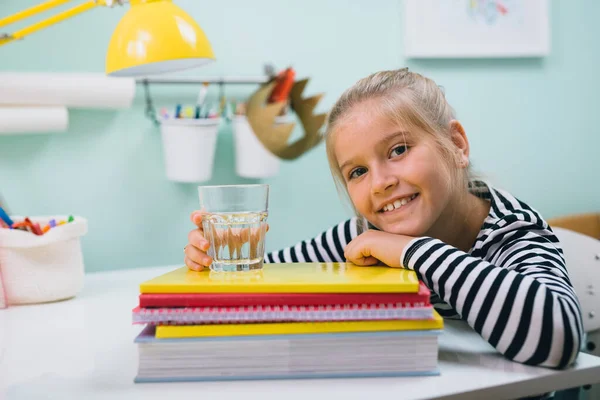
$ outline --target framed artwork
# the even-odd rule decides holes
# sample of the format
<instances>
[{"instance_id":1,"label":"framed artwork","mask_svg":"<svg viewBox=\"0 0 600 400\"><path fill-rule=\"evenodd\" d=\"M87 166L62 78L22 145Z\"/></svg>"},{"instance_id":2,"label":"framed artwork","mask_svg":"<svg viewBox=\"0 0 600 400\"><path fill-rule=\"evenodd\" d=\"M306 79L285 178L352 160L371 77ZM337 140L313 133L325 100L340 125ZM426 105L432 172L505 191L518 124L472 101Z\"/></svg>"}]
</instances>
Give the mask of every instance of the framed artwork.
<instances>
[{"instance_id":1,"label":"framed artwork","mask_svg":"<svg viewBox=\"0 0 600 400\"><path fill-rule=\"evenodd\" d=\"M543 57L550 53L549 0L404 0L404 37L405 55L409 58L471 58L494 57Z\"/></svg>"}]
</instances>

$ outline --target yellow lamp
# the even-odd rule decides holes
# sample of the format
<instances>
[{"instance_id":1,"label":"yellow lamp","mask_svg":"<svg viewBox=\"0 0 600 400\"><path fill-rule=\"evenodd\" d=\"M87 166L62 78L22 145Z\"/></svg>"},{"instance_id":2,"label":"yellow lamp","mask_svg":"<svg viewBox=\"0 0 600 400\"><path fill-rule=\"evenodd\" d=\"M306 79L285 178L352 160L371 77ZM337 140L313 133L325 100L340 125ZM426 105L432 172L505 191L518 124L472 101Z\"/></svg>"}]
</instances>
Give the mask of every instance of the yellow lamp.
<instances>
[{"instance_id":1,"label":"yellow lamp","mask_svg":"<svg viewBox=\"0 0 600 400\"><path fill-rule=\"evenodd\" d=\"M108 46L105 69L108 76L143 76L177 71L201 66L215 59L211 46L203 31L190 16L170 0L129 0L131 7L121 20L114 31ZM98 6L113 6L113 0L88 0L87 2L9 35L0 35L0 46L22 38L34 32ZM28 17L65 3L72 0L52 0L0 20L0 28ZM117 2L122 5L123 0Z\"/></svg>"}]
</instances>

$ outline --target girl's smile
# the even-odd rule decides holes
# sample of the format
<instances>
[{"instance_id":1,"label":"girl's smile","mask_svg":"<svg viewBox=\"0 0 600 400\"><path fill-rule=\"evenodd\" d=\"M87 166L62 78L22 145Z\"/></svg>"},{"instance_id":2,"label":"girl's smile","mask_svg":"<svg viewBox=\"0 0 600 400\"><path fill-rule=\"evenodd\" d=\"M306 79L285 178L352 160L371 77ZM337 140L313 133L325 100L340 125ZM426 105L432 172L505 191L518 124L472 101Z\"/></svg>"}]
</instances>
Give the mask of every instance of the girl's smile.
<instances>
[{"instance_id":1,"label":"girl's smile","mask_svg":"<svg viewBox=\"0 0 600 400\"><path fill-rule=\"evenodd\" d=\"M385 205L380 208L378 212L382 213L386 213L387 215L392 214L396 214L400 211L406 211L406 210L410 203L411 205L418 195L418 193L414 193L414 194L406 196L399 196L390 200L390 201L385 203Z\"/></svg>"}]
</instances>

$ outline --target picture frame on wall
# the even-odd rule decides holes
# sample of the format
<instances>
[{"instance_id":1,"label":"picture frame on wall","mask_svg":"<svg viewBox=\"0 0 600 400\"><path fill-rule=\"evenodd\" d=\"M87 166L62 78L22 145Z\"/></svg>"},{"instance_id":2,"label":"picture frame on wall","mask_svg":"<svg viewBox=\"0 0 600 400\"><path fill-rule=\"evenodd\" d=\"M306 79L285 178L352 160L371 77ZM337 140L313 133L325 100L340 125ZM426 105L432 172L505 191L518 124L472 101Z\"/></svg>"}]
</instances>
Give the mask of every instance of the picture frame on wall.
<instances>
[{"instance_id":1,"label":"picture frame on wall","mask_svg":"<svg viewBox=\"0 0 600 400\"><path fill-rule=\"evenodd\" d=\"M458 58L521 57L543 57L549 55L551 47L550 38L549 0L403 0L405 57L410 58Z\"/></svg>"}]
</instances>

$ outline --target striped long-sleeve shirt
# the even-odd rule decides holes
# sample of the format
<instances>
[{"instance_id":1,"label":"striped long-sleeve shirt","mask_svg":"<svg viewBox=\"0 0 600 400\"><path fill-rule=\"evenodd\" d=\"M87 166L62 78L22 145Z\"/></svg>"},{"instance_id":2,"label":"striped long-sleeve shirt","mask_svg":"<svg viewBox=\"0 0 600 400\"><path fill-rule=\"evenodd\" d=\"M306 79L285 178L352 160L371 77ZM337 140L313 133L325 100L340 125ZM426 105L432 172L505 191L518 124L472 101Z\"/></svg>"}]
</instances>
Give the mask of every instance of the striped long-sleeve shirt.
<instances>
[{"instance_id":1,"label":"striped long-sleeve shirt","mask_svg":"<svg viewBox=\"0 0 600 400\"><path fill-rule=\"evenodd\" d=\"M582 319L579 303L569 278L562 250L558 240L545 220L533 209L510 194L479 181L473 181L470 186L471 192L491 203L490 211L471 249L466 253L437 239L429 237L414 238L405 248L401 260L403 267L415 270L418 276L431 290L431 301L437 311L445 318L459 318L464 320L503 355L512 360L526 364L562 368L571 364L578 354L583 335ZM358 218L351 218L311 239L266 255L265 262L344 262L344 247L360 233Z\"/></svg>"}]
</instances>

